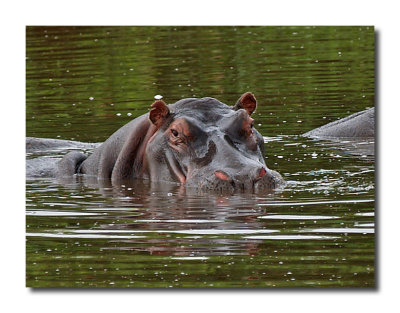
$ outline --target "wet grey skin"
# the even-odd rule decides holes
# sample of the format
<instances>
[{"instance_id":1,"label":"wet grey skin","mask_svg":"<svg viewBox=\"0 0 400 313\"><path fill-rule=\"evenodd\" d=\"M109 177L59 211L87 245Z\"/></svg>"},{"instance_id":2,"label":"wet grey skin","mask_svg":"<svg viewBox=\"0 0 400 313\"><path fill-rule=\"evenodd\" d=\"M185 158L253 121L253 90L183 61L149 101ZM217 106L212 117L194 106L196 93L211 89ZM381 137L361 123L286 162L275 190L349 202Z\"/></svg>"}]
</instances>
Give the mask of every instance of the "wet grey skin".
<instances>
[{"instance_id":1,"label":"wet grey skin","mask_svg":"<svg viewBox=\"0 0 400 313\"><path fill-rule=\"evenodd\" d=\"M330 138L373 138L375 134L375 111L374 107L369 109L355 113L351 115L336 121L327 124L303 134L303 136L309 137Z\"/></svg>"},{"instance_id":2,"label":"wet grey skin","mask_svg":"<svg viewBox=\"0 0 400 313\"><path fill-rule=\"evenodd\" d=\"M133 120L118 130L112 135L88 157L81 152L69 152L58 164L58 176L70 176L76 173L96 176L100 180L111 180L114 185L133 178L143 178L159 182L175 182L189 188L199 188L203 190L231 191L240 190L248 191L269 190L283 187L286 183L278 172L268 169L264 160L264 144L263 137L253 126L254 121L251 117L257 106L256 100L252 93L248 92L241 96L235 105L229 106L213 98L188 98L169 105L160 100L153 103L150 112Z\"/></svg>"}]
</instances>

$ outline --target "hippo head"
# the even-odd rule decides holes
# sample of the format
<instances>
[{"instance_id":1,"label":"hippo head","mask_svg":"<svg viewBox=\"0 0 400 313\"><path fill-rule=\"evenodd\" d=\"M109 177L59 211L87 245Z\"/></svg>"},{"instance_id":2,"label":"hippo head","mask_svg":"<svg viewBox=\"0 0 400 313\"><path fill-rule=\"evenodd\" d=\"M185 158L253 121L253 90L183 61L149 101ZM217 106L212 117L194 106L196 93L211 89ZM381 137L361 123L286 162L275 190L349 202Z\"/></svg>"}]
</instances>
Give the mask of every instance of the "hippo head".
<instances>
[{"instance_id":1,"label":"hippo head","mask_svg":"<svg viewBox=\"0 0 400 313\"><path fill-rule=\"evenodd\" d=\"M177 181L188 187L216 190L240 190L253 191L263 189L274 189L285 183L278 173L267 168L263 157L264 149L263 137L254 127L254 121L251 115L256 109L256 98L249 92L242 95L234 106L228 106L213 98L194 98L184 99L168 106L163 101L159 100L154 103L148 117L157 130L147 144L145 156L145 165L146 171L152 181Z\"/></svg>"}]
</instances>

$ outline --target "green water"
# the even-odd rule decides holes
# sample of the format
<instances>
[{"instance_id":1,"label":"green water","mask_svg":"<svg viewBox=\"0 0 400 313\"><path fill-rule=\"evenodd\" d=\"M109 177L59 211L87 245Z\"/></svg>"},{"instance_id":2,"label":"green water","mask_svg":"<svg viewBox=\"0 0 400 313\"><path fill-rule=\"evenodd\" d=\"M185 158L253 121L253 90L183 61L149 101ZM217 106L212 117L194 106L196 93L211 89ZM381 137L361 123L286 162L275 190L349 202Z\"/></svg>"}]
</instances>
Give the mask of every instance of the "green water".
<instances>
[{"instance_id":1,"label":"green water","mask_svg":"<svg viewBox=\"0 0 400 313\"><path fill-rule=\"evenodd\" d=\"M267 166L280 172L288 183L284 190L273 194L199 195L183 192L179 187L138 182L130 186L115 187L104 185L85 177L76 177L68 181L53 179L26 180L26 284L30 287L371 287L375 286L374 225L374 141L329 141L304 138L300 134L319 126L374 105L374 27L28 27L26 31L26 136L68 139L90 142L102 142L128 121L147 112L156 95L161 95L168 104L183 98L211 96L231 105L246 91L253 91L258 101L254 124L265 138ZM27 158L42 156L59 159L68 149L27 154Z\"/></svg>"}]
</instances>

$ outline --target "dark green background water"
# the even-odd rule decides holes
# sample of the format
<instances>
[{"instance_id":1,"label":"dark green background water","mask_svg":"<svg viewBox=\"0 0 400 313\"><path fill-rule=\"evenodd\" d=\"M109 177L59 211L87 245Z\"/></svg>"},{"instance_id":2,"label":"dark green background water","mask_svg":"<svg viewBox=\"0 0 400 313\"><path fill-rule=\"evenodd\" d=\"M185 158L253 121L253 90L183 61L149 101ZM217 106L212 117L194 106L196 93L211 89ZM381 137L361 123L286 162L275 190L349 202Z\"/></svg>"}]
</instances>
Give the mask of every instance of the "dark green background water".
<instances>
[{"instance_id":1,"label":"dark green background water","mask_svg":"<svg viewBox=\"0 0 400 313\"><path fill-rule=\"evenodd\" d=\"M303 138L299 135L311 129L374 105L374 27L28 27L26 58L26 136L69 139L87 142L101 142L130 120L148 111L155 95L162 95L168 104L183 98L211 96L231 106L245 91L252 91L259 102L254 123L266 140L266 164L281 173L289 183L284 190L275 194L197 195L182 193L176 186L150 185L146 182L121 187L101 186L85 177L65 181L49 179L27 180L27 230L26 257L27 287L210 287L304 287L373 287L374 280L374 141L328 141ZM59 159L67 149L27 154L27 158L42 156Z\"/></svg>"}]
</instances>

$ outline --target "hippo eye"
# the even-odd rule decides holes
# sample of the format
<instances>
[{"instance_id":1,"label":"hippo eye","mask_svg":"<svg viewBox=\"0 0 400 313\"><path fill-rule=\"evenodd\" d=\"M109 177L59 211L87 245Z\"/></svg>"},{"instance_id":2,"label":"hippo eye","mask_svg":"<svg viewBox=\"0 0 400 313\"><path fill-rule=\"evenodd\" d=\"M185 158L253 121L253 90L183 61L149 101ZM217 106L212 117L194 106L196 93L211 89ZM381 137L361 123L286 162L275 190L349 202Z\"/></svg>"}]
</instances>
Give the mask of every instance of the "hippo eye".
<instances>
[{"instance_id":1,"label":"hippo eye","mask_svg":"<svg viewBox=\"0 0 400 313\"><path fill-rule=\"evenodd\" d=\"M178 136L178 132L174 129L171 129L171 134L172 132L173 136L177 137Z\"/></svg>"}]
</instances>

